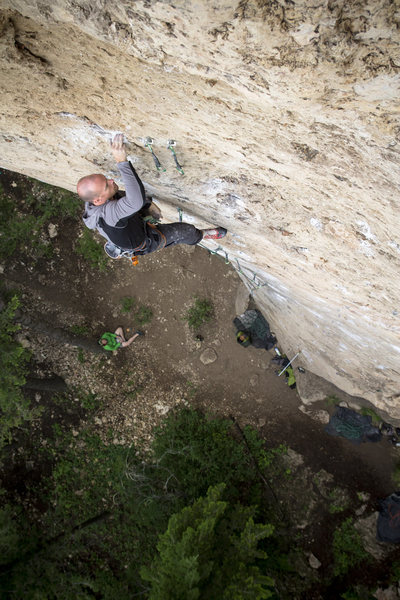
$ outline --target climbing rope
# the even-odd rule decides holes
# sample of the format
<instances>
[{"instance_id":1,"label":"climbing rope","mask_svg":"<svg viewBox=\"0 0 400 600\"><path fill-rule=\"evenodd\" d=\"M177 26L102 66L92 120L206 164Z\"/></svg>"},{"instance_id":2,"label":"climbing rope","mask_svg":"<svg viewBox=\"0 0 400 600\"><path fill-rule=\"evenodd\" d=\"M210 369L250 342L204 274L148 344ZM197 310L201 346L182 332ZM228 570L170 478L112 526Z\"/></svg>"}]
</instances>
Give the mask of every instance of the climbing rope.
<instances>
[{"instance_id":1,"label":"climbing rope","mask_svg":"<svg viewBox=\"0 0 400 600\"><path fill-rule=\"evenodd\" d=\"M232 268L243 277L247 280L250 289L252 294L257 290L265 286L269 286L267 282L263 281L257 273L248 267L243 266L242 270L242 268L237 257L233 259L236 262L237 266L230 260L228 252L220 246L213 250L209 248L200 242L197 245L207 250L210 254L218 256L224 259L225 264L231 264ZM183 211L179 206L177 209L179 217L179 221L182 222L183 218ZM244 269L252 274L252 277L245 273L243 269Z\"/></svg>"}]
</instances>

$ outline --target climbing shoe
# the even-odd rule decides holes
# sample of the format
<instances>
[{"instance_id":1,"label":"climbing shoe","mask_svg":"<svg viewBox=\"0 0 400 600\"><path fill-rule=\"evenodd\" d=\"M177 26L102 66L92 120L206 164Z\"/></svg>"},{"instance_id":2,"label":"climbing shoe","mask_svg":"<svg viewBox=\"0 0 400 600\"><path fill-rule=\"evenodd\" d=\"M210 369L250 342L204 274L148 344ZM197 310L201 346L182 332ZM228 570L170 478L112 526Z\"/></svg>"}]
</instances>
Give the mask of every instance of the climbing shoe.
<instances>
[{"instance_id":1,"label":"climbing shoe","mask_svg":"<svg viewBox=\"0 0 400 600\"><path fill-rule=\"evenodd\" d=\"M227 231L228 230L222 227L218 227L214 229L208 229L202 230L203 234L203 239L220 239L226 236Z\"/></svg>"}]
</instances>

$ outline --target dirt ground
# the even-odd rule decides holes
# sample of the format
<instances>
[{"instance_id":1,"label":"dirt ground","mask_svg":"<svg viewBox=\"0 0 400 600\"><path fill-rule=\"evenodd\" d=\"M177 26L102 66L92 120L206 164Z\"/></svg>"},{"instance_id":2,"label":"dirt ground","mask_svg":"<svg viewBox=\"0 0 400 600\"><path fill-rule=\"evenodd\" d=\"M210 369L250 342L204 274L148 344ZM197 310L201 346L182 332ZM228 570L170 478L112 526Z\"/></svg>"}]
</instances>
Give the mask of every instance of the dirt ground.
<instances>
[{"instance_id":1,"label":"dirt ground","mask_svg":"<svg viewBox=\"0 0 400 600\"><path fill-rule=\"evenodd\" d=\"M142 305L151 309L153 318L140 328L146 333L128 348L101 355L93 355L26 329L21 330L20 338L34 353L38 376L53 373L62 377L72 387L96 394L102 403L95 418L99 431L107 439L126 445L138 439L149 439L152 428L169 409L181 404L190 404L219 415L232 416L242 425L251 424L260 430L269 448L284 443L303 457L304 463L313 473L326 472L332 476L334 485L346 488L351 497L361 492L367 493L369 509L373 509L377 500L395 490L391 475L400 457L397 450L384 437L380 443L355 445L344 439L331 437L324 432L324 425L298 410L302 404L297 392L286 385L285 378L276 376L276 367L270 363L275 352L239 346L236 341L233 320L236 315L235 302L243 284L234 269L220 258L199 247L175 247L140 258L139 265L133 267L127 260L111 261L105 273L94 270L73 250L80 230L72 219L51 241L54 251L51 259L41 259L34 268L16 256L3 268L6 286L21 290L24 305L29 313L65 330L78 325L87 328L90 337L96 341L104 331L112 331L118 326L136 330L135 311L123 313L122 298L135 298L137 306ZM196 296L210 300L214 308L214 318L197 331L191 331L184 317ZM325 545L326 518L304 531L304 543L322 562L328 557ZM200 357L208 348L214 351L215 362L203 364ZM311 408L333 411L324 401ZM333 527L337 521L328 515ZM296 378L303 376L296 370ZM35 398L40 403L40 393Z\"/></svg>"}]
</instances>

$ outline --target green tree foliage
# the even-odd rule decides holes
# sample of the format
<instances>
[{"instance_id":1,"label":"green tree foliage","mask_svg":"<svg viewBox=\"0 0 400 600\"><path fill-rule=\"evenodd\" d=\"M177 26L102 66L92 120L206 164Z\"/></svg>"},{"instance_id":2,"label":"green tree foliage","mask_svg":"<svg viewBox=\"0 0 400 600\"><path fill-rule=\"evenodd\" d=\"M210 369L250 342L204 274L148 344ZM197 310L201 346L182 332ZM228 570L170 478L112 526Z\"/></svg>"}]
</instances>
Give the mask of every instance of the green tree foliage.
<instances>
[{"instance_id":1,"label":"green tree foliage","mask_svg":"<svg viewBox=\"0 0 400 600\"><path fill-rule=\"evenodd\" d=\"M354 527L353 518L348 518L338 527L334 533L333 542L333 551L334 563L333 567L335 576L343 576L353 567L363 562L368 562L371 556L365 551L361 541L361 536Z\"/></svg>"},{"instance_id":2,"label":"green tree foliage","mask_svg":"<svg viewBox=\"0 0 400 600\"><path fill-rule=\"evenodd\" d=\"M254 562L265 560L255 549L253 537L264 543L264 526L254 525L252 518L262 520L260 508L245 509L246 504L261 501L259 478L246 444L230 421L208 418L194 410L184 409L168 415L164 425L156 430L152 450L128 449L112 443L106 444L88 430L74 436L64 428L58 426L44 446L34 442L29 447L29 460L41 470L34 476L35 486L29 490L33 504L42 507L40 515L24 513L16 517L19 530L30 531L30 535L21 535L17 547L17 555L0 580L0 596L6 598L39 598L43 600L71 600L96 597L100 600L132 597L137 594L146 599L148 585L140 576L140 566L152 564L159 534L167 529L170 517L206 494L209 487L225 480L223 500L212 500L223 503L224 510L215 522L215 529L210 532L210 545L220 552L219 561L223 559L226 540L233 538L224 568L227 572L234 553L244 565L239 580L250 587L263 584L260 573L253 571ZM249 429L244 434L259 464L268 456L255 432Z\"/></svg>"},{"instance_id":3,"label":"green tree foliage","mask_svg":"<svg viewBox=\"0 0 400 600\"><path fill-rule=\"evenodd\" d=\"M0 313L0 435L0 447L11 441L12 429L19 426L26 420L30 420L35 416L35 412L30 408L29 401L24 396L21 390L26 381L25 377L30 354L25 348L14 339L14 335L21 327L13 321L15 314L20 304L17 296L13 296L4 309Z\"/></svg>"},{"instance_id":4,"label":"green tree foliage","mask_svg":"<svg viewBox=\"0 0 400 600\"><path fill-rule=\"evenodd\" d=\"M54 216L58 220L76 216L80 203L77 197L68 191L26 178L26 182L17 187L18 203L10 194L6 194L0 185L0 258L7 258L25 246L29 248L29 256L35 259L48 254L51 247L48 242L41 237L45 226Z\"/></svg>"},{"instance_id":5,"label":"green tree foliage","mask_svg":"<svg viewBox=\"0 0 400 600\"><path fill-rule=\"evenodd\" d=\"M260 491L260 480L256 465L265 467L273 461L275 453L264 451L262 440L250 426L244 429L245 440L236 429L231 420L206 418L202 413L186 408L179 411L169 413L161 427L157 428L152 448L156 465L168 481L167 485L169 490L174 490L189 503L201 495L206 494L208 487L223 482L227 485L228 491L232 498L245 497L252 504L251 498L257 496Z\"/></svg>"},{"instance_id":6,"label":"green tree foliage","mask_svg":"<svg viewBox=\"0 0 400 600\"><path fill-rule=\"evenodd\" d=\"M6 504L0 510L0 565L5 564L10 561L13 560L18 553L20 538L17 523L15 519L15 512L10 505Z\"/></svg>"},{"instance_id":7,"label":"green tree foliage","mask_svg":"<svg viewBox=\"0 0 400 600\"><path fill-rule=\"evenodd\" d=\"M271 578L263 575L256 563L258 559L266 558L266 554L257 548L259 541L271 535L273 530L271 525L255 524L253 520L254 511L250 508L231 504L221 499L226 485L220 484L209 489L206 497L202 497L170 518L167 530L160 538L157 548L159 553L150 568L143 567L141 576L152 584L148 600L204 600L217 598L221 600L250 598L254 600L268 598L272 595L270 589L275 584Z\"/></svg>"},{"instance_id":8,"label":"green tree foliage","mask_svg":"<svg viewBox=\"0 0 400 600\"><path fill-rule=\"evenodd\" d=\"M125 450L120 446L114 445L106 446L97 435L83 432L79 439L75 441L72 435L68 434L62 439L58 441L58 448L57 459L54 464L52 473L53 487L51 492L52 502L52 508L49 514L49 526L57 525L53 533L57 535L66 526L76 525L95 517L114 506L116 500L122 501L121 495L125 496L125 491L122 478L125 464Z\"/></svg>"},{"instance_id":9,"label":"green tree foliage","mask_svg":"<svg viewBox=\"0 0 400 600\"><path fill-rule=\"evenodd\" d=\"M93 594L100 594L98 598L112 600L116 597L129 597L129 585L125 567L130 561L139 559L137 523L135 516L135 496L130 496L125 486L124 470L127 450L118 445L105 445L98 436L87 431L75 436L57 425L52 439L48 438L45 447L31 447L29 457L31 462L40 464L41 473L35 473L35 488L30 490L31 501L43 507L39 518L28 512L14 517L13 530L30 533L19 537L16 555L10 557L12 564L8 565L0 577L0 598L37 598L41 600L74 600L78 598L93 598ZM1 517L0 513L0 548L8 543L8 531L1 529Z\"/></svg>"},{"instance_id":10,"label":"green tree foliage","mask_svg":"<svg viewBox=\"0 0 400 600\"><path fill-rule=\"evenodd\" d=\"M374 593L375 590L369 590L366 586L361 584L358 584L353 587L353 586L339 597L345 600L376 600L376 597Z\"/></svg>"},{"instance_id":11,"label":"green tree foliage","mask_svg":"<svg viewBox=\"0 0 400 600\"><path fill-rule=\"evenodd\" d=\"M92 268L104 272L107 267L107 259L102 246L95 238L92 231L85 227L84 228L81 236L78 240L75 246L75 252L83 257L87 261Z\"/></svg>"}]
</instances>

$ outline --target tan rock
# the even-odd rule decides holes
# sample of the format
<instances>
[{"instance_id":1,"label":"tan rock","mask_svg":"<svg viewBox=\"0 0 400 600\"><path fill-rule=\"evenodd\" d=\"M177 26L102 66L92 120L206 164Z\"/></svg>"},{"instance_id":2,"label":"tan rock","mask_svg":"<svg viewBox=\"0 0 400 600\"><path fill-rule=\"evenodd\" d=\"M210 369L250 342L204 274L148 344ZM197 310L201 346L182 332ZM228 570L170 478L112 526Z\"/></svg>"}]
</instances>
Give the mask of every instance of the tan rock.
<instances>
[{"instance_id":1,"label":"tan rock","mask_svg":"<svg viewBox=\"0 0 400 600\"><path fill-rule=\"evenodd\" d=\"M218 357L217 354L214 349L210 348L206 348L202 353L200 356L200 361L205 365L211 364L212 363L216 361Z\"/></svg>"},{"instance_id":2,"label":"tan rock","mask_svg":"<svg viewBox=\"0 0 400 600\"><path fill-rule=\"evenodd\" d=\"M387 556L393 549L393 545L380 542L376 540L376 533L378 513L376 512L368 516L361 518L355 522L355 528L361 536L363 545L365 550L372 555L375 559L380 560Z\"/></svg>"},{"instance_id":3,"label":"tan rock","mask_svg":"<svg viewBox=\"0 0 400 600\"><path fill-rule=\"evenodd\" d=\"M235 302L235 310L237 316L245 312L248 306L249 302L249 291L245 285L242 283L238 286L237 290Z\"/></svg>"},{"instance_id":4,"label":"tan rock","mask_svg":"<svg viewBox=\"0 0 400 600\"><path fill-rule=\"evenodd\" d=\"M377 600L398 600L399 596L398 590L394 585L390 585L389 587L385 589L379 588L374 592L373 597Z\"/></svg>"},{"instance_id":5,"label":"tan rock","mask_svg":"<svg viewBox=\"0 0 400 600\"><path fill-rule=\"evenodd\" d=\"M51 238L55 238L58 234L57 224L50 223L48 226L48 231L50 239Z\"/></svg>"},{"instance_id":6,"label":"tan rock","mask_svg":"<svg viewBox=\"0 0 400 600\"><path fill-rule=\"evenodd\" d=\"M327 424L329 422L330 418L328 411L324 410L312 410L304 405L300 405L299 408L300 411L309 416L314 420L318 422L323 424Z\"/></svg>"},{"instance_id":7,"label":"tan rock","mask_svg":"<svg viewBox=\"0 0 400 600\"><path fill-rule=\"evenodd\" d=\"M310 553L309 558L309 563L312 569L318 569L320 568L322 563L319 560L314 554Z\"/></svg>"}]
</instances>

